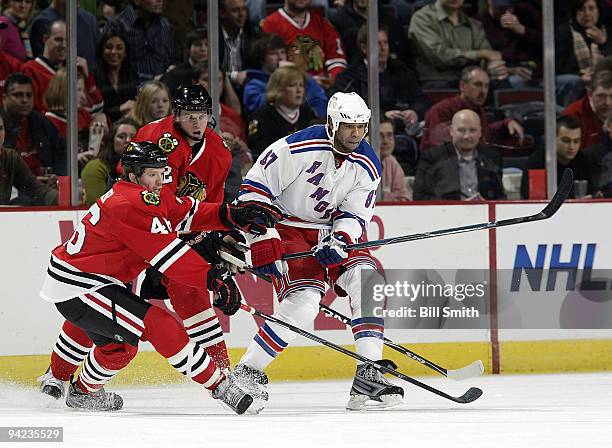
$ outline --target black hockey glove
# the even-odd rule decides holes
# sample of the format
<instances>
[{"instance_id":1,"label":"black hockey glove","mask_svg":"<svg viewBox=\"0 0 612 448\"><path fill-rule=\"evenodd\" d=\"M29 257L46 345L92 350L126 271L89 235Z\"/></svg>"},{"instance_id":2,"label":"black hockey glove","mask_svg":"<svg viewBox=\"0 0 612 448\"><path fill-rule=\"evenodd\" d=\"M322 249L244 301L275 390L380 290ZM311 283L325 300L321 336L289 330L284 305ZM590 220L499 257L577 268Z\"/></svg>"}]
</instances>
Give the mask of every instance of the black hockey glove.
<instances>
[{"instance_id":1,"label":"black hockey glove","mask_svg":"<svg viewBox=\"0 0 612 448\"><path fill-rule=\"evenodd\" d=\"M219 255L219 251L223 246L223 235L221 232L214 231L210 232L203 232L186 242L205 260L212 265L220 264L223 261Z\"/></svg>"},{"instance_id":2,"label":"black hockey glove","mask_svg":"<svg viewBox=\"0 0 612 448\"><path fill-rule=\"evenodd\" d=\"M238 229L256 235L264 235L268 228L273 227L282 217L282 213L274 206L255 201L239 202L234 205L227 203L223 203L220 209L220 219L222 223L228 227Z\"/></svg>"},{"instance_id":3,"label":"black hockey glove","mask_svg":"<svg viewBox=\"0 0 612 448\"><path fill-rule=\"evenodd\" d=\"M237 286L229 270L223 266L212 266L207 275L207 288L215 293L213 304L221 310L225 314L230 316L236 313L240 307L242 298Z\"/></svg>"}]
</instances>

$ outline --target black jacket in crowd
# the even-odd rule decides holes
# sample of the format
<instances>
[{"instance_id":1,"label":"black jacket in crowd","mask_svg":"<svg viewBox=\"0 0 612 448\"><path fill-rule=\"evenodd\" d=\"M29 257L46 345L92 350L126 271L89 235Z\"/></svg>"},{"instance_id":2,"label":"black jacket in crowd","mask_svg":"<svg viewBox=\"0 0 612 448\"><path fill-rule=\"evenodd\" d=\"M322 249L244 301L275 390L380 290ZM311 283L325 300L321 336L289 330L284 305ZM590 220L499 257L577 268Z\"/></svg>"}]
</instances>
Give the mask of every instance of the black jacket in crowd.
<instances>
[{"instance_id":1,"label":"black jacket in crowd","mask_svg":"<svg viewBox=\"0 0 612 448\"><path fill-rule=\"evenodd\" d=\"M440 146L429 148L422 152L417 167L413 192L414 200L461 200L461 191L459 175L458 155L451 141ZM482 145L478 145L476 159L477 164L478 190L483 198L489 200L505 199L506 197L502 182L502 163L501 156L496 152Z\"/></svg>"}]
</instances>

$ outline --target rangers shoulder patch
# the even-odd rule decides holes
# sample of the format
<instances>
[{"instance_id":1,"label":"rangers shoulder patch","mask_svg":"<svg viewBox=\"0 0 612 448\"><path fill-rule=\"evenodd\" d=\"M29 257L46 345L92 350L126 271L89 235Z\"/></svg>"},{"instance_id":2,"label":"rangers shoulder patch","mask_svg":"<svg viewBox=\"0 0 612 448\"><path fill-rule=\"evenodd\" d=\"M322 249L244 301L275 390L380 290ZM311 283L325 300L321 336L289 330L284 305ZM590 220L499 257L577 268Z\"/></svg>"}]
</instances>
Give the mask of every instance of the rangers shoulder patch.
<instances>
[{"instance_id":1,"label":"rangers shoulder patch","mask_svg":"<svg viewBox=\"0 0 612 448\"><path fill-rule=\"evenodd\" d=\"M159 206L161 202L160 196L156 193L147 191L142 191L141 194L143 202L147 205Z\"/></svg>"},{"instance_id":2,"label":"rangers shoulder patch","mask_svg":"<svg viewBox=\"0 0 612 448\"><path fill-rule=\"evenodd\" d=\"M178 146L179 142L177 138L173 137L170 132L166 132L157 140L157 145L161 148L167 153L170 153Z\"/></svg>"}]
</instances>

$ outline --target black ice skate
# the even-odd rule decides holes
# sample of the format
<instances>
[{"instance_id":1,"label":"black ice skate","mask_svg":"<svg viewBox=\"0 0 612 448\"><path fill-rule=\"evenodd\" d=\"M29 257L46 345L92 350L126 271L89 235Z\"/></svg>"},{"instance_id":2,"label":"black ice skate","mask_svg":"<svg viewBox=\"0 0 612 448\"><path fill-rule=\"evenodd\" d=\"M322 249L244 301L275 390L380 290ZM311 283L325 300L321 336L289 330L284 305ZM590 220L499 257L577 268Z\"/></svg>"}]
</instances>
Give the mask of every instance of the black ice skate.
<instances>
[{"instance_id":1,"label":"black ice skate","mask_svg":"<svg viewBox=\"0 0 612 448\"><path fill-rule=\"evenodd\" d=\"M349 410L361 410L386 408L395 406L401 403L403 396L403 389L390 383L379 370L369 364L361 364L357 366L356 373L350 393L350 398L346 408ZM395 364L388 360L381 360L376 363L386 367L395 368Z\"/></svg>"},{"instance_id":2,"label":"black ice skate","mask_svg":"<svg viewBox=\"0 0 612 448\"><path fill-rule=\"evenodd\" d=\"M111 392L105 392L104 387L94 393L88 394L82 391L75 382L70 384L66 398L66 405L72 408L95 411L114 411L122 409L123 405L123 401L122 397L115 393Z\"/></svg>"},{"instance_id":3,"label":"black ice skate","mask_svg":"<svg viewBox=\"0 0 612 448\"><path fill-rule=\"evenodd\" d=\"M253 397L247 393L247 391L240 386L232 373L228 372L226 378L218 385L216 389L212 391L212 397L215 399L219 399L236 413L240 415L246 412L250 408L253 403Z\"/></svg>"},{"instance_id":4,"label":"black ice skate","mask_svg":"<svg viewBox=\"0 0 612 448\"><path fill-rule=\"evenodd\" d=\"M64 396L65 390L65 382L61 380L54 377L49 367L45 373L37 379L41 382L40 389L41 393L45 395L45 399L46 398L50 397L58 400Z\"/></svg>"}]
</instances>

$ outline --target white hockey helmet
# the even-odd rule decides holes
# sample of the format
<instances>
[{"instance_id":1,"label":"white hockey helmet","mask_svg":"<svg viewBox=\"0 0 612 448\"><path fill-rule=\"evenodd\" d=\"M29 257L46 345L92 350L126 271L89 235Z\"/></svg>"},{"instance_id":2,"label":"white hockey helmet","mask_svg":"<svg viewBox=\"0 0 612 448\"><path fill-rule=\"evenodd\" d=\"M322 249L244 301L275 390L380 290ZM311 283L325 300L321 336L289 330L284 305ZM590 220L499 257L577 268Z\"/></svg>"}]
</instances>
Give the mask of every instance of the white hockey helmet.
<instances>
[{"instance_id":1,"label":"white hockey helmet","mask_svg":"<svg viewBox=\"0 0 612 448\"><path fill-rule=\"evenodd\" d=\"M371 111L368 107L363 99L355 92L345 93L341 92L337 92L328 101L327 113L328 123L331 118L332 126L331 133L328 125L326 128L328 136L333 142L335 134L339 127L340 123L363 123L368 124L371 116ZM368 130L366 125L366 135Z\"/></svg>"}]
</instances>

